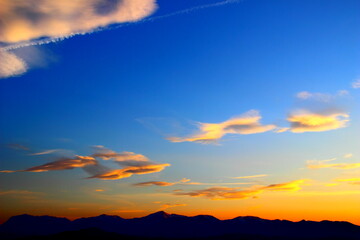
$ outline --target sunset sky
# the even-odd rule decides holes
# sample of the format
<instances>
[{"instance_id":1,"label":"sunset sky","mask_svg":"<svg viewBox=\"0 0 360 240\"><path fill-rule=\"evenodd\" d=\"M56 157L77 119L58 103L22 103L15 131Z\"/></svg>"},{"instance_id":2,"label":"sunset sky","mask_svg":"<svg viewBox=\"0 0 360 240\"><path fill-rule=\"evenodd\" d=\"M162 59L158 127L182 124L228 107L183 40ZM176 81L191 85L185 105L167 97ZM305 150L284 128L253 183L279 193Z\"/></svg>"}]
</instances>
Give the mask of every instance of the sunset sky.
<instances>
[{"instance_id":1,"label":"sunset sky","mask_svg":"<svg viewBox=\"0 0 360 240\"><path fill-rule=\"evenodd\" d=\"M17 214L49 215L73 218L109 214L129 218L143 216L159 210L186 215L210 214L221 219L250 215L269 219L308 220L340 220L360 224L360 0L185 0L40 0L0 0L0 223Z\"/></svg>"}]
</instances>

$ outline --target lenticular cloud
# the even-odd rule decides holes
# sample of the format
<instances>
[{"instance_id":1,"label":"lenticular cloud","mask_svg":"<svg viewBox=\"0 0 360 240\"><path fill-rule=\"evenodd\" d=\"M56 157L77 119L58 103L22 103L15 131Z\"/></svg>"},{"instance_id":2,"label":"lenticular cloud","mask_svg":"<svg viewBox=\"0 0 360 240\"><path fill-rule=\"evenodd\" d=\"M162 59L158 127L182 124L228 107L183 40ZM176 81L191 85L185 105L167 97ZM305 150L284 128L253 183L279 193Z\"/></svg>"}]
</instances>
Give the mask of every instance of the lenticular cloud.
<instances>
[{"instance_id":1,"label":"lenticular cloud","mask_svg":"<svg viewBox=\"0 0 360 240\"><path fill-rule=\"evenodd\" d=\"M43 37L55 38L60 37L65 37L80 32L82 33L89 32L97 28L106 26L113 23L132 22L140 20L153 13L156 9L156 4L155 0L63 0L59 1L49 0L28 0L24 1L4 0L0 0L0 14L1 18L0 27L0 42L7 43L15 43L27 41Z\"/></svg>"}]
</instances>

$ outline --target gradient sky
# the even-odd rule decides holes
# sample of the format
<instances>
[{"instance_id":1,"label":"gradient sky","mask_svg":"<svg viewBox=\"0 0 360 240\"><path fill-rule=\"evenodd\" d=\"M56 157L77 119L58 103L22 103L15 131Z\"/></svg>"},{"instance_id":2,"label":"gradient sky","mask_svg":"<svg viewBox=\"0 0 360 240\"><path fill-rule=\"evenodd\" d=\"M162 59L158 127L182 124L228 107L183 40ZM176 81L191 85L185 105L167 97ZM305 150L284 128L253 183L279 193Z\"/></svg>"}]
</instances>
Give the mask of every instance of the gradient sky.
<instances>
[{"instance_id":1,"label":"gradient sky","mask_svg":"<svg viewBox=\"0 0 360 240\"><path fill-rule=\"evenodd\" d=\"M42 4L61 11L42 12L40 5L22 5L22 1L0 0L0 37L0 171L0 221L21 213L62 216L72 218L104 214L115 214L126 218L142 216L158 210L187 215L210 214L221 219L250 215L271 219L346 220L360 225L360 105L360 2L356 0L254 0L232 1L210 0L170 0L78 1L75 6L63 0L55 4L45 0ZM69 19L67 13L75 13L84 8L85 15Z\"/></svg>"}]
</instances>

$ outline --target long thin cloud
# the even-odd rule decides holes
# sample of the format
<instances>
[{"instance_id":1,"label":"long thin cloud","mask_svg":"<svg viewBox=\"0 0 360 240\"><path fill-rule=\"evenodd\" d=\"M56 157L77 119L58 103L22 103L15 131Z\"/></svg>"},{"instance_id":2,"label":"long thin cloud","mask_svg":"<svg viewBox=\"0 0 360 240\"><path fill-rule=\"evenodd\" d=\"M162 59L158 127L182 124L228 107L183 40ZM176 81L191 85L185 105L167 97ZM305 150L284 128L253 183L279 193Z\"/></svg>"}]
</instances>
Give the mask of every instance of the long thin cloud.
<instances>
[{"instance_id":1,"label":"long thin cloud","mask_svg":"<svg viewBox=\"0 0 360 240\"><path fill-rule=\"evenodd\" d=\"M111 170L110 171L89 177L90 178L96 178L104 180L114 180L126 178L130 177L135 174L146 174L158 172L162 171L166 167L170 166L170 164L147 164L149 165L139 166L134 166L126 167L121 169Z\"/></svg>"},{"instance_id":2,"label":"long thin cloud","mask_svg":"<svg viewBox=\"0 0 360 240\"><path fill-rule=\"evenodd\" d=\"M197 6L167 14L160 16L145 18L136 22L124 23L119 24L114 26L104 27L100 27L94 30L85 32L85 31L74 32L68 35L43 39L32 40L32 41L16 44L11 45L0 48L0 49L5 51L12 50L24 47L31 46L47 44L56 42L71 38L78 35L83 35L90 34L107 30L112 30L124 27L131 25L143 23L150 22L179 15L186 14L199 10L209 8L217 7L221 6L240 2L240 0L225 0L219 2Z\"/></svg>"},{"instance_id":3,"label":"long thin cloud","mask_svg":"<svg viewBox=\"0 0 360 240\"><path fill-rule=\"evenodd\" d=\"M75 168L82 168L88 165L96 165L97 161L92 157L86 156L77 156L74 158L69 158L63 159L56 161L51 162L41 165L33 167L23 170L16 170L14 171L10 170L6 170L0 171L1 172L5 173L20 172L42 172L58 170L67 170Z\"/></svg>"},{"instance_id":4,"label":"long thin cloud","mask_svg":"<svg viewBox=\"0 0 360 240\"><path fill-rule=\"evenodd\" d=\"M265 191L288 191L292 192L301 190L301 186L305 184L307 180L305 179L297 180L285 183L266 185L268 186L261 186L248 189L233 188L227 187L212 187L204 189L187 192L180 192L178 191L174 192L174 195L185 195L193 197L201 197L208 198L214 200L237 199L245 199L255 197L259 194L263 193Z\"/></svg>"},{"instance_id":5,"label":"long thin cloud","mask_svg":"<svg viewBox=\"0 0 360 240\"><path fill-rule=\"evenodd\" d=\"M316 163L312 162L314 163L308 163L307 166L308 169L320 169L325 168L342 169L349 169L360 168L360 163L332 163L328 164L324 163Z\"/></svg>"},{"instance_id":6,"label":"long thin cloud","mask_svg":"<svg viewBox=\"0 0 360 240\"><path fill-rule=\"evenodd\" d=\"M176 182L157 181L152 181L137 183L133 185L136 186L143 187L148 186L162 186L160 187L172 186L178 184L185 183L190 181L190 179L184 178Z\"/></svg>"},{"instance_id":7,"label":"long thin cloud","mask_svg":"<svg viewBox=\"0 0 360 240\"><path fill-rule=\"evenodd\" d=\"M242 179L257 178L269 176L266 174L260 174L258 175L245 176L235 177L230 177L233 179Z\"/></svg>"}]
</instances>

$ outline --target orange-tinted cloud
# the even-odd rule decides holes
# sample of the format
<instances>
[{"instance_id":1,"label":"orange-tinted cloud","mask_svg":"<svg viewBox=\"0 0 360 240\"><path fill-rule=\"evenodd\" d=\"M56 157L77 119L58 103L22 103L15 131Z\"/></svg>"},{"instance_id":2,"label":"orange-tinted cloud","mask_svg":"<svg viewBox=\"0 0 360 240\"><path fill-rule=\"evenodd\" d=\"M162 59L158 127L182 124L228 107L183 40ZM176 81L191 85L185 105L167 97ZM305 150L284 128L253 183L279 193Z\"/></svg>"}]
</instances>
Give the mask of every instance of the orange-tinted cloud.
<instances>
[{"instance_id":1,"label":"orange-tinted cloud","mask_svg":"<svg viewBox=\"0 0 360 240\"><path fill-rule=\"evenodd\" d=\"M256 178L269 176L266 174L259 174L257 175L246 176L236 177L230 177L233 179L243 179Z\"/></svg>"},{"instance_id":2,"label":"orange-tinted cloud","mask_svg":"<svg viewBox=\"0 0 360 240\"><path fill-rule=\"evenodd\" d=\"M336 159L331 159L329 160L313 160L307 161L307 165L306 165L308 169L319 169L326 168L343 169L347 169L360 168L360 163L327 163Z\"/></svg>"},{"instance_id":3,"label":"orange-tinted cloud","mask_svg":"<svg viewBox=\"0 0 360 240\"><path fill-rule=\"evenodd\" d=\"M176 184L180 184L183 183L188 182L191 180L189 179L184 178L179 181L175 182L158 181L152 181L137 183L133 185L136 186L142 186L140 187L149 186L153 186L151 185L160 186L164 186L162 187L168 186L172 186Z\"/></svg>"},{"instance_id":4,"label":"orange-tinted cloud","mask_svg":"<svg viewBox=\"0 0 360 240\"><path fill-rule=\"evenodd\" d=\"M265 191L297 191L301 189L301 185L302 185L307 181L302 179L303 180L298 180L285 183L268 185L269 186L260 186L249 189L244 189L224 187L213 187L200 190L196 190L189 192L175 192L174 195L187 195L193 197L202 197L209 198L213 200L236 199L245 199L255 197L259 194Z\"/></svg>"},{"instance_id":5,"label":"orange-tinted cloud","mask_svg":"<svg viewBox=\"0 0 360 240\"><path fill-rule=\"evenodd\" d=\"M88 33L115 23L134 22L138 21L152 14L157 9L156 0L63 0L59 1L49 0L28 0L24 1L2 0L0 2L0 44L5 46L0 49L0 78L5 78L20 75L28 70L28 65L25 61L8 50L24 46L40 44L46 44L54 41L58 41L75 35ZM35 41L41 38L41 41Z\"/></svg>"},{"instance_id":6,"label":"orange-tinted cloud","mask_svg":"<svg viewBox=\"0 0 360 240\"><path fill-rule=\"evenodd\" d=\"M18 170L14 171L10 170L6 170L0 171L4 173L21 172L40 172L58 170L64 170L76 168L81 168L92 176L88 178L97 178L107 180L112 180L126 178L136 174L148 174L162 171L166 167L171 165L169 164L159 164L151 161L143 155L130 152L126 152L118 153L102 146L96 146L97 151L93 154L89 156L76 156L73 158L66 158L56 161L33 167L23 170ZM99 163L102 160L108 160L112 158L114 162L124 167L120 169L112 169ZM37 154L35 155L40 155L45 153Z\"/></svg>"},{"instance_id":7,"label":"orange-tinted cloud","mask_svg":"<svg viewBox=\"0 0 360 240\"><path fill-rule=\"evenodd\" d=\"M162 171L166 167L171 165L169 164L161 164L149 163L144 165L136 166L132 166L126 167L122 169L111 170L100 174L95 175L88 178L97 178L105 180L115 180L130 177L134 174L146 174L158 172Z\"/></svg>"},{"instance_id":8,"label":"orange-tinted cloud","mask_svg":"<svg viewBox=\"0 0 360 240\"><path fill-rule=\"evenodd\" d=\"M337 182L345 182L356 185L360 185L360 178L348 178L346 179L336 179Z\"/></svg>"},{"instance_id":9,"label":"orange-tinted cloud","mask_svg":"<svg viewBox=\"0 0 360 240\"><path fill-rule=\"evenodd\" d=\"M167 203L162 205L160 210L164 210L170 208L176 207L187 206L187 204L173 204Z\"/></svg>"},{"instance_id":10,"label":"orange-tinted cloud","mask_svg":"<svg viewBox=\"0 0 360 240\"><path fill-rule=\"evenodd\" d=\"M9 190L7 191L0 191L0 196L7 195L27 195L40 194L37 192L33 192L25 190Z\"/></svg>"},{"instance_id":11,"label":"orange-tinted cloud","mask_svg":"<svg viewBox=\"0 0 360 240\"><path fill-rule=\"evenodd\" d=\"M267 186L263 188L264 190L279 191L297 191L301 189L301 185L306 184L304 183L308 180L302 179L301 180L297 180L285 183L276 184L272 184Z\"/></svg>"},{"instance_id":12,"label":"orange-tinted cloud","mask_svg":"<svg viewBox=\"0 0 360 240\"><path fill-rule=\"evenodd\" d=\"M80 32L85 33L104 26L115 23L138 21L154 12L156 8L155 0L123 0L119 1L105 0L63 0L59 1L47 0L40 1L36 0L17 1L9 0L1 0L0 15L2 19L0 26L2 30L0 33L0 41L10 43L25 41L42 37L65 37Z\"/></svg>"},{"instance_id":13,"label":"orange-tinted cloud","mask_svg":"<svg viewBox=\"0 0 360 240\"><path fill-rule=\"evenodd\" d=\"M95 149L95 153L90 156L97 158L100 158L104 160L109 160L111 159L119 163L121 163L125 165L128 163L132 163L133 164L137 162L146 162L150 160L145 156L141 154L137 154L132 152L128 152L124 151L125 152L118 153L112 150L108 149L103 146L94 146L93 148Z\"/></svg>"},{"instance_id":14,"label":"orange-tinted cloud","mask_svg":"<svg viewBox=\"0 0 360 240\"><path fill-rule=\"evenodd\" d=\"M33 167L23 170L10 171L8 170L0 171L1 172L9 173L12 172L41 172L57 170L66 170L76 168L80 168L84 167L88 165L96 165L97 161L92 157L86 156L77 156L74 158L67 158L37 166Z\"/></svg>"},{"instance_id":15,"label":"orange-tinted cloud","mask_svg":"<svg viewBox=\"0 0 360 240\"><path fill-rule=\"evenodd\" d=\"M326 113L316 113L305 110L300 110L291 114L287 119L291 123L290 131L295 133L312 132L316 132L332 130L340 128L346 127L347 123L349 120L349 115L345 113L340 112Z\"/></svg>"},{"instance_id":16,"label":"orange-tinted cloud","mask_svg":"<svg viewBox=\"0 0 360 240\"><path fill-rule=\"evenodd\" d=\"M232 118L226 121L219 123L199 123L199 132L192 135L188 137L171 137L167 139L173 142L193 142L208 143L212 143L217 141L227 134L251 134L267 132L276 128L276 125L261 125L260 121L262 117L260 116L259 112L255 110L252 110L238 117Z\"/></svg>"}]
</instances>

